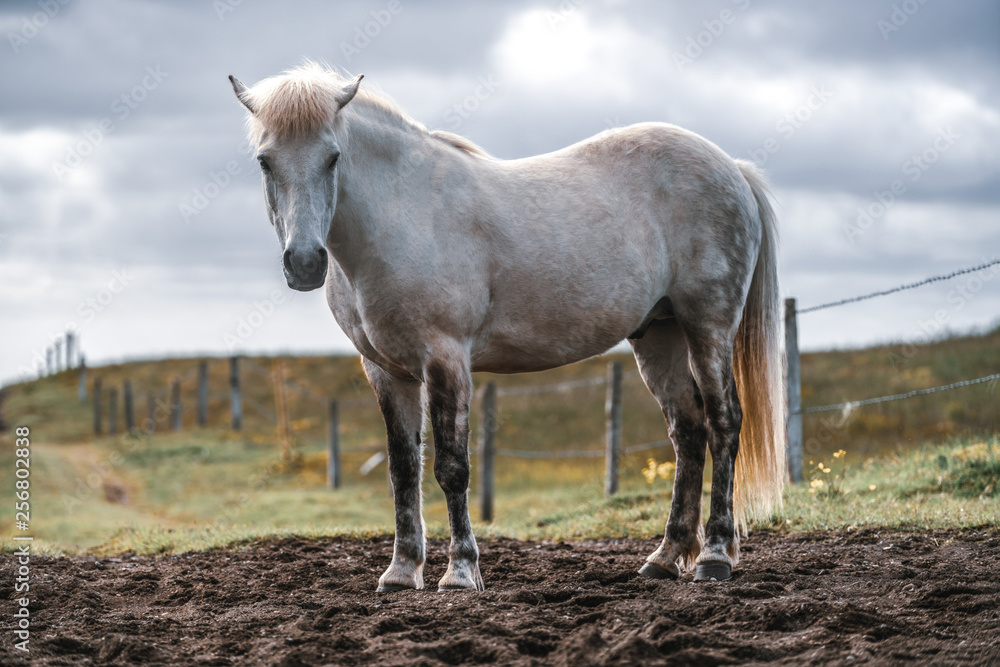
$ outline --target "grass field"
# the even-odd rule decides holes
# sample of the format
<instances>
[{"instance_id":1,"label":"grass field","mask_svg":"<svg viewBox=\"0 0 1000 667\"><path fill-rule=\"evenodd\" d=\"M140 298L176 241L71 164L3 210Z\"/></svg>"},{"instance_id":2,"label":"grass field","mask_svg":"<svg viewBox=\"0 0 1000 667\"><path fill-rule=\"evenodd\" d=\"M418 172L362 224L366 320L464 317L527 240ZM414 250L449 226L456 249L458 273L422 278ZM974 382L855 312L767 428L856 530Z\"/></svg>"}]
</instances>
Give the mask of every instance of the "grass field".
<instances>
[{"instance_id":1,"label":"grass field","mask_svg":"<svg viewBox=\"0 0 1000 667\"><path fill-rule=\"evenodd\" d=\"M91 370L109 388L130 378L137 389L140 416L146 416L146 394L163 391L170 378L181 377L186 405L182 432L167 432L164 418L153 435L91 436L91 406L76 399L76 373L67 373L8 388L3 413L8 426L29 426L32 432L32 529L38 547L57 553L130 551L153 553L220 546L267 535L383 534L392 531L393 515L384 463L364 477L357 470L373 452L383 447L384 430L356 357L287 357L288 376L300 387L343 400L344 487L335 493L325 489L324 407L306 396L288 392L296 455L291 463L281 463L270 413L275 409L269 376L255 369L269 367L271 360L257 357L244 366L244 387L249 398L244 431L230 431L225 393L228 365L225 359L210 360L210 426L201 430L194 425L194 359L139 362ZM998 394L989 384L857 410L841 423L841 415L806 419L807 484L789 489L783 511L755 529L792 530L853 526L908 528L996 525L1000 522L1000 458ZM603 498L603 459L581 458L536 461L502 457L498 460L496 522L476 525L477 535L561 539L610 536L651 536L661 533L670 501L670 479L642 475L651 457L657 464L673 460L669 446L624 457L622 464L622 491L613 499ZM816 405L910 390L980 376L1000 369L1000 329L987 335L944 340L897 360L892 346L803 356L803 403ZM604 388L600 385L563 392L501 397L498 447L537 450L600 449L603 441ZM657 406L637 377L625 381L624 445L664 439L666 434ZM493 378L502 386L546 384L603 375L608 359L595 359L544 374ZM424 485L429 534L444 537L447 524L443 496L430 475ZM10 430L0 436L0 470L13 470L13 442ZM1 503L0 528L13 533L13 503Z\"/></svg>"}]
</instances>

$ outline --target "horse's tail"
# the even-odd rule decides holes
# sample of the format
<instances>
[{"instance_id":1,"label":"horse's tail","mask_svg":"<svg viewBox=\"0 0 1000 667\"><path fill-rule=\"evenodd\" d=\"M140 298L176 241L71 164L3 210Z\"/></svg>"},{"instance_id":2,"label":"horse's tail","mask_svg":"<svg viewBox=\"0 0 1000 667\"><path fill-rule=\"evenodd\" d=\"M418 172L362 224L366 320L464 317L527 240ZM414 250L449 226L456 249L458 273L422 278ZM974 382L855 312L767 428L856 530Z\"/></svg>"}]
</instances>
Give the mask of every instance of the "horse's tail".
<instances>
[{"instance_id":1,"label":"horse's tail","mask_svg":"<svg viewBox=\"0 0 1000 667\"><path fill-rule=\"evenodd\" d=\"M767 184L754 163L736 159L739 169L752 190L762 228L762 239L748 295L734 343L734 375L743 413L734 487L735 516L741 528L745 529L748 521L769 518L773 507L781 505L783 488L786 478L785 390L782 351L783 324L777 274L777 219L770 202Z\"/></svg>"}]
</instances>

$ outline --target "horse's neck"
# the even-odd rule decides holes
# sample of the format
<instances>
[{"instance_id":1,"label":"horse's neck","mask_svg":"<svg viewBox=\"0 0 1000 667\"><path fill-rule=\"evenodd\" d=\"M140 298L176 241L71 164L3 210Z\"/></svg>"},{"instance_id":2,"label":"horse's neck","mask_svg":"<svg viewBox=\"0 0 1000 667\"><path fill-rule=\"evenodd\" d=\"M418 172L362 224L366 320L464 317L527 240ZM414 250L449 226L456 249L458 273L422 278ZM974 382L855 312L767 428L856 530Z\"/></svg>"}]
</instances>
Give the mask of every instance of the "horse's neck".
<instances>
[{"instance_id":1,"label":"horse's neck","mask_svg":"<svg viewBox=\"0 0 1000 667\"><path fill-rule=\"evenodd\" d=\"M412 185L411 178L415 170L429 168L437 147L422 130L357 112L347 118L340 166L338 202L329 238L329 249L350 279L359 271L391 260L394 254L407 247L412 236L421 233L398 213L419 205L419 193L407 192Z\"/></svg>"}]
</instances>

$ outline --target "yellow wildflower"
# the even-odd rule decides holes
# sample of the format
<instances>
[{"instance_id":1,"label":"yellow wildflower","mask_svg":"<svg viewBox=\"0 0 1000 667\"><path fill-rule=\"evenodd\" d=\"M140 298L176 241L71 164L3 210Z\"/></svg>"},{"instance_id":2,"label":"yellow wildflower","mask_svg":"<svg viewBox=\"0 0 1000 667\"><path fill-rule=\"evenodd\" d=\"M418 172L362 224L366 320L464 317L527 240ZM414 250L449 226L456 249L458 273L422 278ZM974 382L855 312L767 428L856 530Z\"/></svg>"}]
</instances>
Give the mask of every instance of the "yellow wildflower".
<instances>
[{"instance_id":1,"label":"yellow wildflower","mask_svg":"<svg viewBox=\"0 0 1000 667\"><path fill-rule=\"evenodd\" d=\"M656 477L657 473L657 466L655 460L651 457L647 462L648 467L643 469L642 473L646 479L649 484L652 484Z\"/></svg>"}]
</instances>

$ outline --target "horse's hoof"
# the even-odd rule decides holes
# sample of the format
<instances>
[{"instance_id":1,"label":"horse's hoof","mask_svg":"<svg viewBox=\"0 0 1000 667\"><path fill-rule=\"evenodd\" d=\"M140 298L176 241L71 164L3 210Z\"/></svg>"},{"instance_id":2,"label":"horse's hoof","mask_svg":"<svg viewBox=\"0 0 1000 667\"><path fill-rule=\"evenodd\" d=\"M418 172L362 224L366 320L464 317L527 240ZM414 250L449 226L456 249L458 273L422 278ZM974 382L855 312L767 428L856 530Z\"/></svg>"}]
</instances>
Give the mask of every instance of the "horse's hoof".
<instances>
[{"instance_id":1,"label":"horse's hoof","mask_svg":"<svg viewBox=\"0 0 1000 667\"><path fill-rule=\"evenodd\" d=\"M639 573L647 578L663 580L676 580L679 576L679 570L675 564L671 564L669 568L651 562L647 562L640 568Z\"/></svg>"},{"instance_id":2,"label":"horse's hoof","mask_svg":"<svg viewBox=\"0 0 1000 667\"><path fill-rule=\"evenodd\" d=\"M694 578L694 581L728 581L731 577L731 566L723 562L714 561L712 562L707 562L697 565Z\"/></svg>"},{"instance_id":3,"label":"horse's hoof","mask_svg":"<svg viewBox=\"0 0 1000 667\"><path fill-rule=\"evenodd\" d=\"M377 593L389 593L402 591L407 590L415 590L414 587L402 584L388 583L389 584L380 585L377 589Z\"/></svg>"},{"instance_id":4,"label":"horse's hoof","mask_svg":"<svg viewBox=\"0 0 1000 667\"><path fill-rule=\"evenodd\" d=\"M439 585L438 592L455 591L459 591L478 590L474 587L470 587L459 585Z\"/></svg>"}]
</instances>

